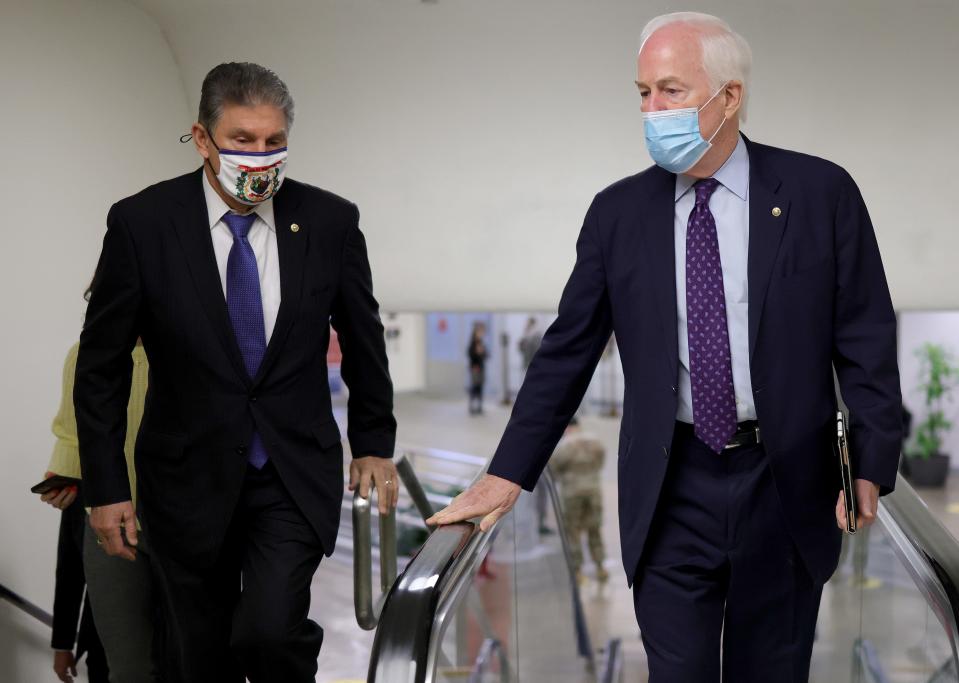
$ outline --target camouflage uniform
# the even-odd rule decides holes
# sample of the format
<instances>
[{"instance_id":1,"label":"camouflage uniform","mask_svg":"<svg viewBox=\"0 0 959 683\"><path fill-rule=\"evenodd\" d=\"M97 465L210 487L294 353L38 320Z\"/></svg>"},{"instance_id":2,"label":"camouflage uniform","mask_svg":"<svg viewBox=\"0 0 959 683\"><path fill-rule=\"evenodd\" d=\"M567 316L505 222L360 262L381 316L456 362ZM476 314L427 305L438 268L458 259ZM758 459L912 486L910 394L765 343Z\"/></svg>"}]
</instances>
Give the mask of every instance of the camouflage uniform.
<instances>
[{"instance_id":1,"label":"camouflage uniform","mask_svg":"<svg viewBox=\"0 0 959 683\"><path fill-rule=\"evenodd\" d=\"M559 443L550 463L552 469L559 483L564 513L564 519L575 571L579 574L583 559L581 545L582 533L586 532L590 554L598 569L597 575L602 579L607 575L603 567L605 552L601 534L602 520L602 499L600 475L605 457L605 450L597 437L583 431L575 430L567 434Z\"/></svg>"}]
</instances>

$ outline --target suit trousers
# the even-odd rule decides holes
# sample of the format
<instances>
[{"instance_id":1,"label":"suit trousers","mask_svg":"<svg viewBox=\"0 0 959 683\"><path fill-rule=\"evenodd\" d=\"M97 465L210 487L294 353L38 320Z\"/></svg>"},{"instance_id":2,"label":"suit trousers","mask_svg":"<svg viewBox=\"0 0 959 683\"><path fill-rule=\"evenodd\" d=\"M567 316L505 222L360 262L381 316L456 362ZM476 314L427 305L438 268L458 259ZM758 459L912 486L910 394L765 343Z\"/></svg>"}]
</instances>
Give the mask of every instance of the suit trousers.
<instances>
[{"instance_id":1,"label":"suit trousers","mask_svg":"<svg viewBox=\"0 0 959 683\"><path fill-rule=\"evenodd\" d=\"M715 454L688 430L677 429L665 482L634 588L634 605L649 663L650 683L769 683L798 683L807 681L822 587L811 579L784 525L784 515L763 445L743 446Z\"/></svg>"},{"instance_id":2,"label":"suit trousers","mask_svg":"<svg viewBox=\"0 0 959 683\"><path fill-rule=\"evenodd\" d=\"M323 548L314 530L293 501L271 461L260 471L248 465L243 488L222 552L213 567L200 568L187 566L156 549L155 578L164 616L163 659L165 663L164 680L168 683L257 683L314 683L323 633L321 627L308 618L311 580L322 558Z\"/></svg>"},{"instance_id":3,"label":"suit trousers","mask_svg":"<svg viewBox=\"0 0 959 683\"><path fill-rule=\"evenodd\" d=\"M109 556L97 543L96 535L86 519L85 524L83 563L87 582L87 590L96 628L102 642L109 668L109 683L156 683L160 680L154 649L154 629L156 614L151 578L152 547L146 534L139 531L136 560L132 562L122 558Z\"/></svg>"}]
</instances>

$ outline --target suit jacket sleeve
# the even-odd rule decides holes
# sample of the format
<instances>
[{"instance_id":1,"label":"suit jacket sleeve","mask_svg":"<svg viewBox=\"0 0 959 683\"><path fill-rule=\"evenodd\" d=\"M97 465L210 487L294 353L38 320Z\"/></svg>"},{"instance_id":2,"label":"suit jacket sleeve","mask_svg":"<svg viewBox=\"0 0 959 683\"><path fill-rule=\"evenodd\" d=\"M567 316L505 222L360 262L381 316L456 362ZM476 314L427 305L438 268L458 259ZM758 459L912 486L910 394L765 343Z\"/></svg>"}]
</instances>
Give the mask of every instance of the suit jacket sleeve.
<instances>
[{"instance_id":1,"label":"suit jacket sleeve","mask_svg":"<svg viewBox=\"0 0 959 683\"><path fill-rule=\"evenodd\" d=\"M902 408L897 358L897 324L874 231L863 199L853 179L845 173L837 205L835 233L837 261L837 284L835 308L833 360L842 396L850 411L850 450L856 472L855 476L878 484L883 494L895 488L902 441Z\"/></svg>"},{"instance_id":2,"label":"suit jacket sleeve","mask_svg":"<svg viewBox=\"0 0 959 683\"><path fill-rule=\"evenodd\" d=\"M129 230L115 204L107 217L107 231L92 286L92 292L80 341L74 390L74 400L85 503L89 506L100 506L131 500L131 494L124 448L132 372L132 351L138 336L137 322L141 297L140 280L137 259Z\"/></svg>"},{"instance_id":3,"label":"suit jacket sleeve","mask_svg":"<svg viewBox=\"0 0 959 683\"><path fill-rule=\"evenodd\" d=\"M373 456L389 458L394 455L396 424L393 414L393 390L388 368L383 327L379 315L379 306L373 294L371 271L364 237L358 226L359 212L353 205L342 257L342 273L338 291L332 308L331 323L337 332L342 352L341 374L350 390L348 402L348 437L354 457Z\"/></svg>"},{"instance_id":4,"label":"suit jacket sleeve","mask_svg":"<svg viewBox=\"0 0 959 683\"><path fill-rule=\"evenodd\" d=\"M488 472L519 484L527 490L532 490L569 422L579 407L612 330L611 306L608 297L603 256L598 233L597 203L595 199L588 212L578 239L576 262L561 299L557 319L549 329L530 365L502 440L490 464Z\"/></svg>"}]
</instances>

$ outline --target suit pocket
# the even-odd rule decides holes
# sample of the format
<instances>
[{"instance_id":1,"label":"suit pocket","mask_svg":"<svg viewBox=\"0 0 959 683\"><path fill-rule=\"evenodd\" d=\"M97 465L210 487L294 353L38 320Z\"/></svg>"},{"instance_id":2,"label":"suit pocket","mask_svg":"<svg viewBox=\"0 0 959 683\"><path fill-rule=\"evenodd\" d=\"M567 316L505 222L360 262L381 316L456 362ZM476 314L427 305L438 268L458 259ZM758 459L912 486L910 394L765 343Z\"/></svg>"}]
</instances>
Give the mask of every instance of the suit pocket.
<instances>
[{"instance_id":1,"label":"suit pocket","mask_svg":"<svg viewBox=\"0 0 959 683\"><path fill-rule=\"evenodd\" d=\"M321 449L328 450L341 444L341 435L337 423L332 419L324 419L320 421L312 424L311 430Z\"/></svg>"},{"instance_id":2,"label":"suit pocket","mask_svg":"<svg viewBox=\"0 0 959 683\"><path fill-rule=\"evenodd\" d=\"M137 435L136 450L152 457L158 457L170 460L180 459L185 453L186 435L169 434L151 431L142 431Z\"/></svg>"}]
</instances>

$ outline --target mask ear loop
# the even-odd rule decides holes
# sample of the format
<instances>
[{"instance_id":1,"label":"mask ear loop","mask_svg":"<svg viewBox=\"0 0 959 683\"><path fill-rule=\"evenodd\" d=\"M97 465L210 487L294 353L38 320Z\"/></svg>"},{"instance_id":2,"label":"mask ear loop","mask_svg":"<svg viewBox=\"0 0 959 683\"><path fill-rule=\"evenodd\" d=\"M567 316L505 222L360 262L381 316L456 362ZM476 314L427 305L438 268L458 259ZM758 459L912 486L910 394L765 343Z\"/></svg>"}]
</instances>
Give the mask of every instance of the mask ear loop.
<instances>
[{"instance_id":1,"label":"mask ear loop","mask_svg":"<svg viewBox=\"0 0 959 683\"><path fill-rule=\"evenodd\" d=\"M698 112L700 112L717 97L719 93L723 91L730 81L728 81L722 85L710 99L699 108ZM724 114L724 118L720 125L711 137L706 142L711 145L713 140L718 134L727 120L728 117Z\"/></svg>"}]
</instances>

